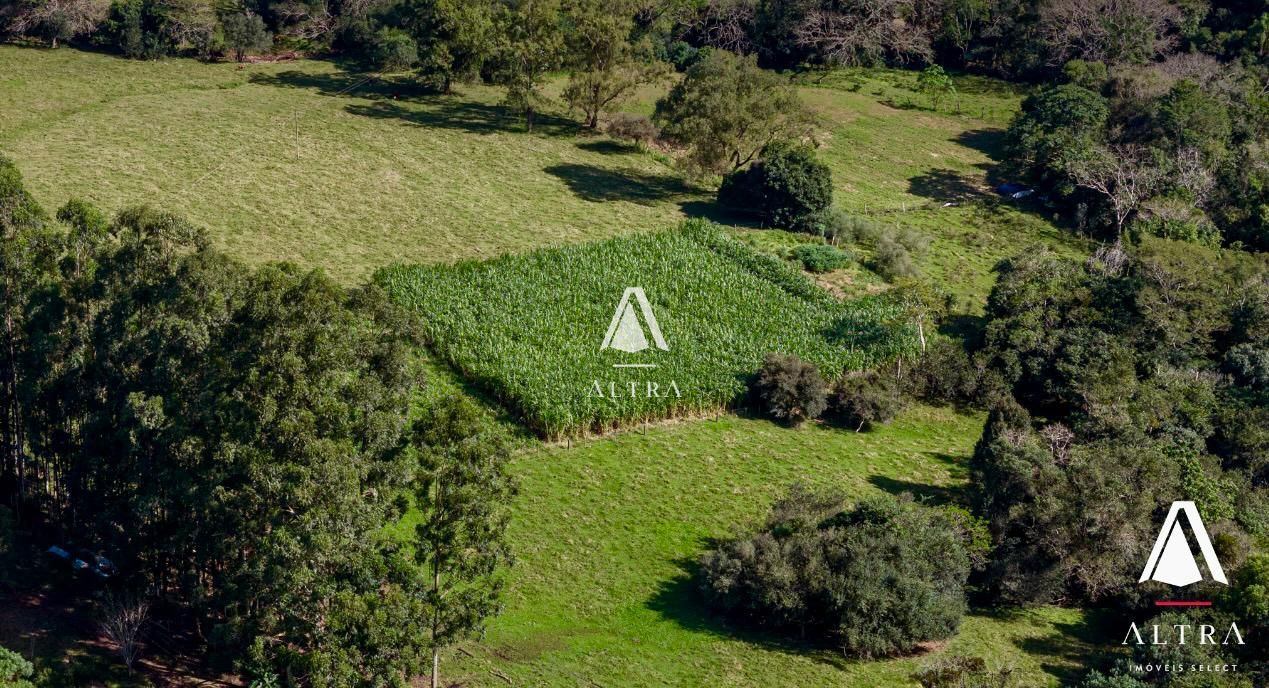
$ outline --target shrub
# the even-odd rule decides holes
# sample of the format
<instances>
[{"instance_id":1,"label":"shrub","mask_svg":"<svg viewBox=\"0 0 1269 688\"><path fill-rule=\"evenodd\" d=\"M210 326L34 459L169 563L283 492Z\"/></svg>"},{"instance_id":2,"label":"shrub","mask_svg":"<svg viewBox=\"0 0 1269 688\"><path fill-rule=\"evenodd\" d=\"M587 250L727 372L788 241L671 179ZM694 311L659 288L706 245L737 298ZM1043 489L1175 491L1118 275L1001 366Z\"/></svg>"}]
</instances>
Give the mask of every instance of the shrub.
<instances>
[{"instance_id":1,"label":"shrub","mask_svg":"<svg viewBox=\"0 0 1269 688\"><path fill-rule=\"evenodd\" d=\"M657 45L656 58L661 61L670 63L676 71L683 72L696 63L700 56L700 50L685 41L677 40L668 43Z\"/></svg>"},{"instance_id":2,"label":"shrub","mask_svg":"<svg viewBox=\"0 0 1269 688\"><path fill-rule=\"evenodd\" d=\"M874 371L845 376L834 388L831 401L834 414L843 422L855 427L857 432L874 425L887 423L895 417L902 408L902 399L898 382L891 376Z\"/></svg>"},{"instance_id":3,"label":"shrub","mask_svg":"<svg viewBox=\"0 0 1269 688\"><path fill-rule=\"evenodd\" d=\"M793 249L794 256L802 263L806 270L815 273L825 273L844 267L850 263L851 257L849 253L832 246L817 244L802 244Z\"/></svg>"},{"instance_id":4,"label":"shrub","mask_svg":"<svg viewBox=\"0 0 1269 688\"><path fill-rule=\"evenodd\" d=\"M806 231L823 237L832 243L875 242L886 230L882 224L860 216L852 215L837 206L831 206L811 215L805 223Z\"/></svg>"},{"instance_id":5,"label":"shrub","mask_svg":"<svg viewBox=\"0 0 1269 688\"><path fill-rule=\"evenodd\" d=\"M606 125L606 132L614 138L627 140L642 144L646 144L656 140L659 134L656 127L647 116L628 113L615 113Z\"/></svg>"},{"instance_id":6,"label":"shrub","mask_svg":"<svg viewBox=\"0 0 1269 688\"><path fill-rule=\"evenodd\" d=\"M919 272L907 247L895 239L893 235L888 234L882 236L876 243L874 255L874 265L876 272L886 279L891 281L902 278L913 278L918 276Z\"/></svg>"},{"instance_id":7,"label":"shrub","mask_svg":"<svg viewBox=\"0 0 1269 688\"><path fill-rule=\"evenodd\" d=\"M815 366L795 356L772 353L766 356L754 382L753 391L764 412L777 419L794 424L818 417L827 407L827 385Z\"/></svg>"},{"instance_id":8,"label":"shrub","mask_svg":"<svg viewBox=\"0 0 1269 688\"><path fill-rule=\"evenodd\" d=\"M786 497L776 503L766 523L754 534L729 541L702 557L702 589L708 602L721 611L748 622L805 637L810 632L831 638L846 653L867 658L910 651L923 641L945 638L954 633L966 608L964 585L977 554L972 523L959 511L918 506L908 497L875 497L845 511L839 496L816 494L795 486Z\"/></svg>"},{"instance_id":9,"label":"shrub","mask_svg":"<svg viewBox=\"0 0 1269 688\"><path fill-rule=\"evenodd\" d=\"M222 29L225 46L232 51L236 62L242 62L247 53L268 50L272 44L272 36L266 29L263 19L259 15L237 14L232 14L222 18Z\"/></svg>"},{"instance_id":10,"label":"shrub","mask_svg":"<svg viewBox=\"0 0 1269 688\"><path fill-rule=\"evenodd\" d=\"M773 225L799 231L816 232L818 215L830 207L832 200L832 185L831 172L827 165L817 159L812 146L787 142L776 142L764 150L761 158L747 169L736 171L726 176L718 192L718 202L732 207L754 212Z\"/></svg>"},{"instance_id":11,"label":"shrub","mask_svg":"<svg viewBox=\"0 0 1269 688\"><path fill-rule=\"evenodd\" d=\"M419 61L416 41L407 33L399 29L384 28L379 30L374 36L368 52L368 60L374 69L384 71L400 71L408 69L416 65Z\"/></svg>"}]
</instances>

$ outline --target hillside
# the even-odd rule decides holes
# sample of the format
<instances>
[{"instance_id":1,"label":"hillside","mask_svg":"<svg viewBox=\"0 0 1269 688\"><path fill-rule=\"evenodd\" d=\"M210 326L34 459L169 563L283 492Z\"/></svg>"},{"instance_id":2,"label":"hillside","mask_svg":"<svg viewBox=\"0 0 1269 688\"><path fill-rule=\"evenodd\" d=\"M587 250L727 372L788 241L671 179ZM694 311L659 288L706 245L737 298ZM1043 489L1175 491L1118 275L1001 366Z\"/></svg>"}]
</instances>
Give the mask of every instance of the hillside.
<instances>
[{"instance_id":1,"label":"hillside","mask_svg":"<svg viewBox=\"0 0 1269 688\"><path fill-rule=\"evenodd\" d=\"M299 61L238 65L175 59L144 63L74 50L53 51L0 44L0 151L16 160L38 201L53 209L72 197L83 197L110 211L142 201L181 213L210 230L217 245L247 261L288 260L323 269L347 284L367 278L376 267L395 262L441 262L479 258L660 228L692 215L735 222L719 212L707 191L683 180L662 156L647 154L582 129L571 119L547 117L531 135L499 108L500 89L462 84L451 97L424 93L401 81L342 71L327 61ZM986 296L993 262L1038 240L1061 246L1068 242L1048 223L993 201L985 182L1002 129L1021 97L996 81L966 78L959 116L946 104L935 114L911 88L912 74L877 69L804 85L803 98L817 112L827 133L822 155L834 170L836 202L852 211L919 227L934 239L923 267L975 304ZM646 113L663 89L644 88L627 109ZM870 275L847 271L835 280L846 287L869 283Z\"/></svg>"}]
</instances>

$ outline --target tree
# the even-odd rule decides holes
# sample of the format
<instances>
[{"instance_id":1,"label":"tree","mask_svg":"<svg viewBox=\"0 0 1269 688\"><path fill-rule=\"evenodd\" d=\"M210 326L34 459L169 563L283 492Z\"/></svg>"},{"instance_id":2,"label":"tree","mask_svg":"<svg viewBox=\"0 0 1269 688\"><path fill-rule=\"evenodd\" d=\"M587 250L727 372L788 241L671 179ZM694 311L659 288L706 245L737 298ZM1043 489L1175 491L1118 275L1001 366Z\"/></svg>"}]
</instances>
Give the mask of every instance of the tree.
<instances>
[{"instance_id":1,"label":"tree","mask_svg":"<svg viewBox=\"0 0 1269 688\"><path fill-rule=\"evenodd\" d=\"M898 383L894 376L882 374L875 371L845 376L834 388L831 399L831 406L834 413L846 423L855 427L855 432L860 432L866 427L887 423L895 417L902 407L902 400Z\"/></svg>"},{"instance_id":2,"label":"tree","mask_svg":"<svg viewBox=\"0 0 1269 688\"><path fill-rule=\"evenodd\" d=\"M420 75L431 81L444 93L450 93L454 80L468 80L477 77L495 49L495 4L482 0L411 0L400 6L403 27L410 32L416 42Z\"/></svg>"},{"instance_id":3,"label":"tree","mask_svg":"<svg viewBox=\"0 0 1269 688\"><path fill-rule=\"evenodd\" d=\"M567 41L572 67L569 80L562 97L571 107L581 110L588 128L597 128L600 115L626 98L640 85L657 81L670 73L669 65L654 59L648 39L631 44L630 37L634 28L633 8L603 0L570 0L563 8L570 24Z\"/></svg>"},{"instance_id":4,"label":"tree","mask_svg":"<svg viewBox=\"0 0 1269 688\"><path fill-rule=\"evenodd\" d=\"M811 118L803 106L795 90L785 77L759 68L753 56L739 57L723 50L711 50L687 71L684 78L657 104L654 119L660 125L665 136L688 149L687 162L696 169L717 172L738 169L756 158L762 150L775 141L783 139L799 140L811 132Z\"/></svg>"},{"instance_id":5,"label":"tree","mask_svg":"<svg viewBox=\"0 0 1269 688\"><path fill-rule=\"evenodd\" d=\"M1117 241L1121 239L1125 223L1140 208L1142 204L1160 189L1166 177L1164 169L1155 160L1152 150L1137 144L1111 144L1105 147L1095 147L1071 156L1066 160L1066 168L1076 184L1094 191L1104 197L1109 204L1114 218Z\"/></svg>"},{"instance_id":6,"label":"tree","mask_svg":"<svg viewBox=\"0 0 1269 688\"><path fill-rule=\"evenodd\" d=\"M732 207L753 211L774 226L807 232L832 204L832 177L830 168L816 157L813 148L809 145L778 141L768 146L757 161L748 168L734 171L726 176L718 192L719 202Z\"/></svg>"},{"instance_id":7,"label":"tree","mask_svg":"<svg viewBox=\"0 0 1269 688\"><path fill-rule=\"evenodd\" d=\"M755 533L726 541L701 560L702 589L709 604L741 621L804 638L829 638L847 655L873 657L908 652L920 642L948 637L954 633L966 608L964 587L972 566L983 558L981 529L961 510L922 507L913 503L910 496L872 498L846 510L838 494L818 494L795 485L784 498L775 503L766 521Z\"/></svg>"},{"instance_id":8,"label":"tree","mask_svg":"<svg viewBox=\"0 0 1269 688\"><path fill-rule=\"evenodd\" d=\"M514 0L503 7L497 21L499 38L497 80L508 88L504 104L524 115L527 129L532 132L536 113L550 100L541 90L544 79L549 72L560 67L566 55L559 0Z\"/></svg>"},{"instance_id":9,"label":"tree","mask_svg":"<svg viewBox=\"0 0 1269 688\"><path fill-rule=\"evenodd\" d=\"M1181 9L1169 0L1048 0L1039 4L1040 29L1045 41L1050 65L1060 65L1074 58L1108 63L1125 62L1143 63L1165 54L1175 43L1175 31L1184 19Z\"/></svg>"},{"instance_id":10,"label":"tree","mask_svg":"<svg viewBox=\"0 0 1269 688\"><path fill-rule=\"evenodd\" d=\"M30 339L26 332L29 299L53 274L59 243L57 235L47 227L48 218L44 211L24 188L20 172L10 160L0 156L0 452L0 485L21 518L21 505L26 500L28 472L26 449L27 406L19 395L31 372L22 362L29 353Z\"/></svg>"},{"instance_id":11,"label":"tree","mask_svg":"<svg viewBox=\"0 0 1269 688\"><path fill-rule=\"evenodd\" d=\"M1103 141L1109 112L1106 100L1095 92L1069 83L1045 89L1024 99L1021 111L1011 123L1006 134L1006 155L1010 172L1042 188L1055 190L1061 195L1070 193L1075 189L1065 162Z\"/></svg>"},{"instance_id":12,"label":"tree","mask_svg":"<svg viewBox=\"0 0 1269 688\"><path fill-rule=\"evenodd\" d=\"M833 6L840 9L817 9L809 13L797 28L795 34L799 45L814 49L821 59L831 64L854 65L875 65L887 57L903 64L912 60L929 61L933 56L930 31L924 22L920 21L919 4L913 0L862 0L857 2Z\"/></svg>"},{"instance_id":13,"label":"tree","mask_svg":"<svg viewBox=\"0 0 1269 688\"><path fill-rule=\"evenodd\" d=\"M762 366L757 373L752 388L755 396L762 405L764 411L773 417L796 425L806 420L818 417L827 407L827 385L814 365L806 362L793 355L770 353L765 358Z\"/></svg>"},{"instance_id":14,"label":"tree","mask_svg":"<svg viewBox=\"0 0 1269 688\"><path fill-rule=\"evenodd\" d=\"M179 43L179 25L174 21L171 3L167 0L115 0L110 7L110 11L102 27L103 38L114 48L127 57L134 59L158 59L174 53Z\"/></svg>"},{"instance_id":15,"label":"tree","mask_svg":"<svg viewBox=\"0 0 1269 688\"><path fill-rule=\"evenodd\" d=\"M917 89L931 99L932 109L937 111L942 98L946 96L957 97L957 92L950 76L939 65L933 65L923 70L917 77Z\"/></svg>"},{"instance_id":16,"label":"tree","mask_svg":"<svg viewBox=\"0 0 1269 688\"><path fill-rule=\"evenodd\" d=\"M375 69L382 71L401 71L415 66L419 61L416 44L413 38L407 32L397 29L383 28L376 33L369 51L369 58Z\"/></svg>"},{"instance_id":17,"label":"tree","mask_svg":"<svg viewBox=\"0 0 1269 688\"><path fill-rule=\"evenodd\" d=\"M10 29L19 34L37 33L48 39L53 48L57 48L59 40L68 41L78 36L92 33L105 18L109 9L109 3L105 0L25 0L18 3L15 14L10 23Z\"/></svg>"},{"instance_id":18,"label":"tree","mask_svg":"<svg viewBox=\"0 0 1269 688\"><path fill-rule=\"evenodd\" d=\"M34 688L34 684L29 680L34 672L34 666L18 653L0 646L0 684L8 688Z\"/></svg>"},{"instance_id":19,"label":"tree","mask_svg":"<svg viewBox=\"0 0 1269 688\"><path fill-rule=\"evenodd\" d=\"M143 599L110 596L102 604L100 626L103 634L116 645L118 655L130 672L140 650L141 633L148 619L149 609L149 602Z\"/></svg>"},{"instance_id":20,"label":"tree","mask_svg":"<svg viewBox=\"0 0 1269 688\"><path fill-rule=\"evenodd\" d=\"M231 14L222 18L222 23L225 45L232 50L236 62L242 62L248 53L267 50L272 46L272 35L266 30L264 22L260 16L252 14Z\"/></svg>"},{"instance_id":21,"label":"tree","mask_svg":"<svg viewBox=\"0 0 1269 688\"><path fill-rule=\"evenodd\" d=\"M415 559L427 576L420 594L429 612L425 621L432 658L431 686L438 688L441 650L482 629L485 620L498 610L501 588L500 569L512 562L505 538L509 503L517 488L507 469L509 451L504 439L481 415L480 410L460 396L447 397L426 410L415 426L415 444L418 450L420 482L414 493L419 522L415 529Z\"/></svg>"}]
</instances>

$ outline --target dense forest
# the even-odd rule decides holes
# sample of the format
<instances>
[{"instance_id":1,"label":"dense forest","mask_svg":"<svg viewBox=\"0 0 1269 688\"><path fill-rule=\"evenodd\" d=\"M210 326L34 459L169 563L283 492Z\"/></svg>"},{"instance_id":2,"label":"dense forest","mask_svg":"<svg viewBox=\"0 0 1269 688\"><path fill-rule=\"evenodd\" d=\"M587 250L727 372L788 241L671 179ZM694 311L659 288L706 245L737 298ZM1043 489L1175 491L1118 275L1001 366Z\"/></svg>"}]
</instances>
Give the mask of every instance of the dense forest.
<instances>
[{"instance_id":1,"label":"dense forest","mask_svg":"<svg viewBox=\"0 0 1269 688\"><path fill-rule=\"evenodd\" d=\"M756 369L732 373L717 402L795 427L816 419L857 434L887 423L912 399L986 414L962 498L931 506L905 495L850 502L841 494L792 488L758 527L710 546L694 567L695 591L715 613L803 642L809 628L836 651L863 659L905 654L953 635L970 607L1097 606L1119 623L1241 626L1247 642L1163 650L1147 643L1086 661L1085 688L1265 685L1269 670L1269 404L1269 6L1264 2L1137 0L790 0L254 0L2 0L0 30L8 40L154 60L175 56L240 62L308 54L441 95L468 81L494 85L527 134L555 115L546 88L554 77L576 127L655 147L692 183L718 189L716 206L820 242L791 252L797 266L741 248L704 221L691 226L744 268L836 316L839 304L802 275L832 271L862 251L880 280L876 330L903 342L868 358L837 342L870 369L822 370L788 351L770 352ZM16 165L0 159L0 544L19 531L110 553L112 634L125 660L147 613L187 627L212 664L265 686L401 686L426 673L439 685L441 651L478 634L498 608L511 553L505 535L514 494L511 439L476 403L457 393L427 394L418 350L445 340L385 288L383 278L351 287L286 262L250 266L215 248L205 232L177 215L139 203L110 214L77 199L50 213L28 193ZM845 67L908 67L931 102L954 101L964 74L1008 79L1027 91L988 179L1020 190L1018 206L1086 242L1090 255L1073 258L1038 246L1000 262L987 303L967 309L912 265L930 239L836 208L830 169L816 156L821 127L795 87ZM1154 604L1174 591L1135 578L1173 501L1197 503L1233 583L1185 592L1217 604L1161 614ZM1242 672L1202 677L1133 673L1133 662L1238 663ZM617 111L639 88L669 82L649 117ZM972 662L940 669L964 682L1008 679ZM484 361L491 336L469 329L454 348ZM466 307L432 295L435 309Z\"/></svg>"}]
</instances>

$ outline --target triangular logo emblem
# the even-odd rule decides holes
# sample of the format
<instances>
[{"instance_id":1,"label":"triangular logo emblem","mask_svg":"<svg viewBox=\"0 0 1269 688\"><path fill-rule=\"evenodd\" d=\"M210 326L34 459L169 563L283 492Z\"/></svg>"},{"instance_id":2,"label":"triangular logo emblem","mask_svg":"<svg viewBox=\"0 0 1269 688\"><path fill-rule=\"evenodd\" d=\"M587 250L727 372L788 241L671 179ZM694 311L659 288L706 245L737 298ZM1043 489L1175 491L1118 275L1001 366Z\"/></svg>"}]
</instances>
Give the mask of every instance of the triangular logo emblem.
<instances>
[{"instance_id":1,"label":"triangular logo emblem","mask_svg":"<svg viewBox=\"0 0 1269 688\"><path fill-rule=\"evenodd\" d=\"M1199 514L1196 504L1192 501L1177 501L1172 503L1170 510L1155 543L1145 568L1138 582L1153 580L1177 587L1185 586L1198 582L1203 578L1187 537L1178 518L1182 512L1198 544L1208 570L1214 580L1224 584L1228 582Z\"/></svg>"},{"instance_id":2,"label":"triangular logo emblem","mask_svg":"<svg viewBox=\"0 0 1269 688\"><path fill-rule=\"evenodd\" d=\"M634 353L647 349L650 345L644 329L645 325L656 347L661 350L669 350L647 297L641 287L627 287L616 309L600 349L612 348L629 353Z\"/></svg>"}]
</instances>

